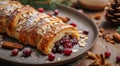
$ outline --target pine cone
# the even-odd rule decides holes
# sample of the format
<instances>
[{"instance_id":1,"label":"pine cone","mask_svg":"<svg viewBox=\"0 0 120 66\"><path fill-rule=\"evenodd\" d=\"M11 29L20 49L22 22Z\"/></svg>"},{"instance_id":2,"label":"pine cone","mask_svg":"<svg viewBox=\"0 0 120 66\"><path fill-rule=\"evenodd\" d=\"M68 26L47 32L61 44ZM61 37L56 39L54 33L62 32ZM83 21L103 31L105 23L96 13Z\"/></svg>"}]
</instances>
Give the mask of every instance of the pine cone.
<instances>
[{"instance_id":1,"label":"pine cone","mask_svg":"<svg viewBox=\"0 0 120 66\"><path fill-rule=\"evenodd\" d=\"M105 16L106 20L113 23L119 23L120 25L120 0L112 0L112 1L108 3L108 5L105 10L106 11Z\"/></svg>"}]
</instances>

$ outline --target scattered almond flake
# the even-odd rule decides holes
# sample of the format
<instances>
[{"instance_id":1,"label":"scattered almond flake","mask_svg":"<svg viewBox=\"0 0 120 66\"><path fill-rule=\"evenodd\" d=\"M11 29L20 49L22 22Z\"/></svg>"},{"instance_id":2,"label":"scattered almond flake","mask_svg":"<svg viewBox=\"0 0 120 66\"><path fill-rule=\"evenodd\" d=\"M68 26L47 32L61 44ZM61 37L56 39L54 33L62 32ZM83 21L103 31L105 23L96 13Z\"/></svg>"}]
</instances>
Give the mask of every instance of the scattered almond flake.
<instances>
[{"instance_id":1,"label":"scattered almond flake","mask_svg":"<svg viewBox=\"0 0 120 66\"><path fill-rule=\"evenodd\" d=\"M85 40L86 39L81 39L80 42L84 42Z\"/></svg>"},{"instance_id":2,"label":"scattered almond flake","mask_svg":"<svg viewBox=\"0 0 120 66\"><path fill-rule=\"evenodd\" d=\"M56 22L53 24L56 25L60 23Z\"/></svg>"},{"instance_id":3,"label":"scattered almond flake","mask_svg":"<svg viewBox=\"0 0 120 66\"><path fill-rule=\"evenodd\" d=\"M51 22L49 18L44 18L43 20L46 22Z\"/></svg>"},{"instance_id":4,"label":"scattered almond flake","mask_svg":"<svg viewBox=\"0 0 120 66\"><path fill-rule=\"evenodd\" d=\"M78 42L80 47L84 47L86 45L86 41L88 38L88 36L83 34L83 31L79 31L79 34L80 38L79 42Z\"/></svg>"},{"instance_id":5,"label":"scattered almond flake","mask_svg":"<svg viewBox=\"0 0 120 66\"><path fill-rule=\"evenodd\" d=\"M42 30L40 28L37 32L37 34L43 35L42 34Z\"/></svg>"},{"instance_id":6,"label":"scattered almond flake","mask_svg":"<svg viewBox=\"0 0 120 66\"><path fill-rule=\"evenodd\" d=\"M29 16L26 14L21 15L24 17L25 17Z\"/></svg>"},{"instance_id":7,"label":"scattered almond flake","mask_svg":"<svg viewBox=\"0 0 120 66\"><path fill-rule=\"evenodd\" d=\"M59 61L62 59L60 57L56 59Z\"/></svg>"},{"instance_id":8,"label":"scattered almond flake","mask_svg":"<svg viewBox=\"0 0 120 66\"><path fill-rule=\"evenodd\" d=\"M79 30L78 32L79 32L80 34L84 32Z\"/></svg>"},{"instance_id":9,"label":"scattered almond flake","mask_svg":"<svg viewBox=\"0 0 120 66\"><path fill-rule=\"evenodd\" d=\"M32 15L31 11L30 13L29 11L29 15Z\"/></svg>"},{"instance_id":10,"label":"scattered almond flake","mask_svg":"<svg viewBox=\"0 0 120 66\"><path fill-rule=\"evenodd\" d=\"M88 35L83 35L83 34L79 36L82 38L83 38L87 36Z\"/></svg>"},{"instance_id":11,"label":"scattered almond flake","mask_svg":"<svg viewBox=\"0 0 120 66\"><path fill-rule=\"evenodd\" d=\"M45 30L41 33L46 34L46 30Z\"/></svg>"},{"instance_id":12,"label":"scattered almond flake","mask_svg":"<svg viewBox=\"0 0 120 66\"><path fill-rule=\"evenodd\" d=\"M80 47L84 47L85 45L86 44L80 43L79 42Z\"/></svg>"},{"instance_id":13,"label":"scattered almond flake","mask_svg":"<svg viewBox=\"0 0 120 66\"><path fill-rule=\"evenodd\" d=\"M86 40L89 38L87 37L83 38Z\"/></svg>"},{"instance_id":14,"label":"scattered almond flake","mask_svg":"<svg viewBox=\"0 0 120 66\"><path fill-rule=\"evenodd\" d=\"M26 59L24 58L26 57L21 57L22 60Z\"/></svg>"},{"instance_id":15,"label":"scattered almond flake","mask_svg":"<svg viewBox=\"0 0 120 66\"><path fill-rule=\"evenodd\" d=\"M78 52L78 49L72 49L73 52Z\"/></svg>"},{"instance_id":16,"label":"scattered almond flake","mask_svg":"<svg viewBox=\"0 0 120 66\"><path fill-rule=\"evenodd\" d=\"M45 62L47 62L47 63L51 61L46 60Z\"/></svg>"}]
</instances>

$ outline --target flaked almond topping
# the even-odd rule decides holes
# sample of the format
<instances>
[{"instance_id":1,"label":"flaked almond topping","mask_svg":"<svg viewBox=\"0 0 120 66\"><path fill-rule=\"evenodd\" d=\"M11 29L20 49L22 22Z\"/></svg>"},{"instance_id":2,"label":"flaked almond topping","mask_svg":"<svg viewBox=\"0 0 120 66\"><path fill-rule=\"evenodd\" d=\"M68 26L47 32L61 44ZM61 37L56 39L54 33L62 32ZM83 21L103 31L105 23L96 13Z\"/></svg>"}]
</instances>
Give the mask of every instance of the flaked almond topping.
<instances>
[{"instance_id":1,"label":"flaked almond topping","mask_svg":"<svg viewBox=\"0 0 120 66\"><path fill-rule=\"evenodd\" d=\"M21 15L24 17L25 17L29 16L26 14Z\"/></svg>"},{"instance_id":2,"label":"flaked almond topping","mask_svg":"<svg viewBox=\"0 0 120 66\"><path fill-rule=\"evenodd\" d=\"M43 35L42 34L42 30L40 28L37 32L37 34Z\"/></svg>"},{"instance_id":3,"label":"flaked almond topping","mask_svg":"<svg viewBox=\"0 0 120 66\"><path fill-rule=\"evenodd\" d=\"M56 22L52 24L57 25L60 23Z\"/></svg>"},{"instance_id":4,"label":"flaked almond topping","mask_svg":"<svg viewBox=\"0 0 120 66\"><path fill-rule=\"evenodd\" d=\"M45 18L44 21L47 22L51 22L49 18Z\"/></svg>"},{"instance_id":5,"label":"flaked almond topping","mask_svg":"<svg viewBox=\"0 0 120 66\"><path fill-rule=\"evenodd\" d=\"M16 28L16 32L17 30L18 32L21 31L22 27L23 26L19 26Z\"/></svg>"},{"instance_id":6,"label":"flaked almond topping","mask_svg":"<svg viewBox=\"0 0 120 66\"><path fill-rule=\"evenodd\" d=\"M45 31L44 29L43 34L46 34L46 30Z\"/></svg>"}]
</instances>

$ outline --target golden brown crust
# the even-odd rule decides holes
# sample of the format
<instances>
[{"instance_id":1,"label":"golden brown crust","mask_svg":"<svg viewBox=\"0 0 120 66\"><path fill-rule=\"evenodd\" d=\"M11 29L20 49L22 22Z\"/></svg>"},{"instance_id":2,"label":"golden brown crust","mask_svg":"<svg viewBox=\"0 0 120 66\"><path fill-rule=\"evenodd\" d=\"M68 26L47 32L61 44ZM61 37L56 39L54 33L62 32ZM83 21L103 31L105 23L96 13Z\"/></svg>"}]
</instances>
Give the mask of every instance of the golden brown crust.
<instances>
[{"instance_id":1,"label":"golden brown crust","mask_svg":"<svg viewBox=\"0 0 120 66\"><path fill-rule=\"evenodd\" d=\"M37 19L40 19L36 21L34 25L30 28L28 32L29 32L28 36L29 34L28 40L29 44L33 46L37 46L37 43L41 37L42 36L37 33L38 26L37 25L39 22L40 21L44 18L47 18L51 16L47 15L40 13L42 14L39 14ZM42 16L42 17L41 18L41 16ZM40 26L40 25L39 24L39 26Z\"/></svg>"},{"instance_id":2,"label":"golden brown crust","mask_svg":"<svg viewBox=\"0 0 120 66\"><path fill-rule=\"evenodd\" d=\"M77 29L70 25L64 24L58 24L58 25L51 27L53 28L52 31L49 32L49 30L43 37L42 35L41 41L39 41L38 45L37 43L37 48L42 52L45 54L47 54L51 53L51 51L56 41L60 40L61 38L67 34L71 34L69 35L76 37L78 39L79 39L79 35L77 34L79 34L77 30Z\"/></svg>"},{"instance_id":3,"label":"golden brown crust","mask_svg":"<svg viewBox=\"0 0 120 66\"><path fill-rule=\"evenodd\" d=\"M3 4L1 1L0 6L0 25L1 25L0 29L0 33L1 33L5 32L5 28L6 24L8 21L10 16L14 11L16 9L22 7L22 6L19 2L15 1L9 1L11 2L7 1L5 2L4 0Z\"/></svg>"},{"instance_id":4,"label":"golden brown crust","mask_svg":"<svg viewBox=\"0 0 120 66\"><path fill-rule=\"evenodd\" d=\"M18 36L14 36L16 27L19 22L20 16L21 16L26 13L35 11L35 9L29 6L25 6L25 7L17 9L12 15L6 29L6 31L8 35L17 39L18 39ZM23 16L23 18L24 18L24 17Z\"/></svg>"}]
</instances>

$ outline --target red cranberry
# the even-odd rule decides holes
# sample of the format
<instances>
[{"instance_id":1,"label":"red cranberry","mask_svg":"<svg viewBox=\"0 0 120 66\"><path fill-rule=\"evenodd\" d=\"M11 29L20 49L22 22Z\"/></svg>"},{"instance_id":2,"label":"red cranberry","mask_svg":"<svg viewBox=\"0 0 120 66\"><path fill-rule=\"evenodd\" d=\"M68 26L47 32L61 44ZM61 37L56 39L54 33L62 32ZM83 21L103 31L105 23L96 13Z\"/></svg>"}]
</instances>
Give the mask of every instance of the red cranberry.
<instances>
[{"instance_id":1,"label":"red cranberry","mask_svg":"<svg viewBox=\"0 0 120 66\"><path fill-rule=\"evenodd\" d=\"M61 53L64 51L64 47L63 46L59 46L58 48L58 52Z\"/></svg>"},{"instance_id":2,"label":"red cranberry","mask_svg":"<svg viewBox=\"0 0 120 66\"><path fill-rule=\"evenodd\" d=\"M71 49L67 48L65 49L64 50L64 55L68 55L67 56L71 55L72 51Z\"/></svg>"},{"instance_id":3,"label":"red cranberry","mask_svg":"<svg viewBox=\"0 0 120 66\"><path fill-rule=\"evenodd\" d=\"M18 55L19 51L18 49L13 49L12 52L12 54L10 55L14 56Z\"/></svg>"},{"instance_id":4,"label":"red cranberry","mask_svg":"<svg viewBox=\"0 0 120 66\"><path fill-rule=\"evenodd\" d=\"M64 46L64 48L72 48L73 47L72 43L66 43L62 46Z\"/></svg>"},{"instance_id":5,"label":"red cranberry","mask_svg":"<svg viewBox=\"0 0 120 66\"><path fill-rule=\"evenodd\" d=\"M106 58L109 58L111 54L109 51L106 51L104 54Z\"/></svg>"},{"instance_id":6,"label":"red cranberry","mask_svg":"<svg viewBox=\"0 0 120 66\"><path fill-rule=\"evenodd\" d=\"M25 57L29 57L30 56L32 52L31 48L28 47L24 49L23 52L23 53Z\"/></svg>"},{"instance_id":7,"label":"red cranberry","mask_svg":"<svg viewBox=\"0 0 120 66\"><path fill-rule=\"evenodd\" d=\"M83 31L83 34L88 35L89 32L87 31Z\"/></svg>"},{"instance_id":8,"label":"red cranberry","mask_svg":"<svg viewBox=\"0 0 120 66\"><path fill-rule=\"evenodd\" d=\"M44 8L40 8L37 10L41 13L45 12L44 11Z\"/></svg>"},{"instance_id":9,"label":"red cranberry","mask_svg":"<svg viewBox=\"0 0 120 66\"><path fill-rule=\"evenodd\" d=\"M74 28L75 27L78 25L76 23L70 23L70 26L71 24Z\"/></svg>"},{"instance_id":10,"label":"red cranberry","mask_svg":"<svg viewBox=\"0 0 120 66\"><path fill-rule=\"evenodd\" d=\"M55 59L55 55L52 53L48 55L48 60L53 61Z\"/></svg>"},{"instance_id":11,"label":"red cranberry","mask_svg":"<svg viewBox=\"0 0 120 66\"><path fill-rule=\"evenodd\" d=\"M70 38L67 34L66 36L64 36L63 40L62 38L63 43L70 42Z\"/></svg>"},{"instance_id":12,"label":"red cranberry","mask_svg":"<svg viewBox=\"0 0 120 66\"><path fill-rule=\"evenodd\" d=\"M118 63L119 61L120 63L120 55L117 55L116 59Z\"/></svg>"},{"instance_id":13,"label":"red cranberry","mask_svg":"<svg viewBox=\"0 0 120 66\"><path fill-rule=\"evenodd\" d=\"M59 14L59 10L57 9L54 10L54 15L58 15Z\"/></svg>"}]
</instances>

